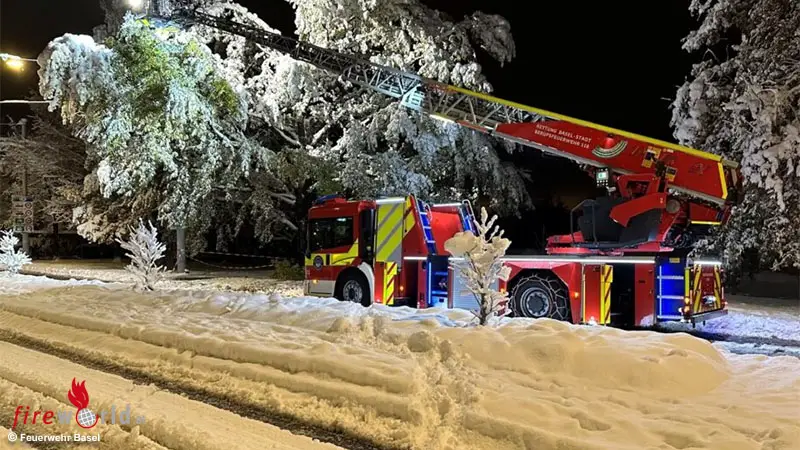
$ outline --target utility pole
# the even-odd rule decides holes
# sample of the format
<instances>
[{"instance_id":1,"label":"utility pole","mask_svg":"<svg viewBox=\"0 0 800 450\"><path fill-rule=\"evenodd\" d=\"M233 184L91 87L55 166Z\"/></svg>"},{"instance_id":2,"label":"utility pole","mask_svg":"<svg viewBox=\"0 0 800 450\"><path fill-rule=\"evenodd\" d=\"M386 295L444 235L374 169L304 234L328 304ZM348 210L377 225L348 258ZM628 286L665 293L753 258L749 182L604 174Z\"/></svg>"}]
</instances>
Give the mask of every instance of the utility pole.
<instances>
[{"instance_id":1,"label":"utility pole","mask_svg":"<svg viewBox=\"0 0 800 450\"><path fill-rule=\"evenodd\" d=\"M27 163L23 161L22 176L22 181L21 179L23 201L27 202L28 192L28 172ZM23 227L22 236L22 251L28 255L30 255L30 234ZM27 140L27 128L28 118L22 118L19 123L21 128L21 140Z\"/></svg>"}]
</instances>

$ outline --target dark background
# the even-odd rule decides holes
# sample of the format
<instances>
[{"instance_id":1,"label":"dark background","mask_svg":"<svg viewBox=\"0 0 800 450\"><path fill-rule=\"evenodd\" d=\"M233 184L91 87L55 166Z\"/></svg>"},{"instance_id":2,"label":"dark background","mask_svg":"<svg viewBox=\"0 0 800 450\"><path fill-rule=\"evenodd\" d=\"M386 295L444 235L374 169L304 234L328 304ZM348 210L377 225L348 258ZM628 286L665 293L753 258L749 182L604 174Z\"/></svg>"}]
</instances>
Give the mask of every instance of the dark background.
<instances>
[{"instance_id":1,"label":"dark background","mask_svg":"<svg viewBox=\"0 0 800 450\"><path fill-rule=\"evenodd\" d=\"M504 15L510 22L517 46L517 59L501 68L481 54L485 72L495 88L495 95L521 103L665 140L671 141L669 102L689 72L693 56L681 51L681 41L696 24L688 13L688 0L647 3L646 7L632 1L594 2L567 0L548 2L453 0L426 0L426 4L443 11L457 19L476 10ZM534 248L542 244L545 235L568 232L569 220L561 208L552 206L561 202L570 207L593 193L592 181L572 163L542 156L531 151L515 158L534 172L530 191L537 204L537 211L523 214L523 220L507 218L503 223L516 248ZM103 22L103 16L96 0L3 0L0 9L0 51L35 59L50 40L66 33L91 34L93 27ZM280 0L238 0L284 34L294 32L293 11L289 4ZM22 74L0 68L0 99L22 99L36 89L37 79L35 63ZM30 112L26 107L0 105L0 122L8 122L9 116L17 119Z\"/></svg>"}]
</instances>

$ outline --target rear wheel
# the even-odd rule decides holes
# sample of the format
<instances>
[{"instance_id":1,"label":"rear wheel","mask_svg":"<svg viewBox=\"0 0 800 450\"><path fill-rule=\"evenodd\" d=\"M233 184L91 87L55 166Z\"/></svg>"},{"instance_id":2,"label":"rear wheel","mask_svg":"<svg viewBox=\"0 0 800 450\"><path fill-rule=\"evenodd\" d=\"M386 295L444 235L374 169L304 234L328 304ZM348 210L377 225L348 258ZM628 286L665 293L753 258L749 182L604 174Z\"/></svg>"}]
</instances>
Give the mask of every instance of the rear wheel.
<instances>
[{"instance_id":1,"label":"rear wheel","mask_svg":"<svg viewBox=\"0 0 800 450\"><path fill-rule=\"evenodd\" d=\"M537 318L550 318L565 321L571 321L569 299L566 287L555 275L546 273L533 273L517 282L511 293L511 307L516 317Z\"/></svg>"},{"instance_id":2,"label":"rear wheel","mask_svg":"<svg viewBox=\"0 0 800 450\"><path fill-rule=\"evenodd\" d=\"M370 306L372 302L369 293L369 286L367 281L364 276L356 272L352 271L346 273L337 281L334 297L341 301L345 301L358 303L366 307Z\"/></svg>"}]
</instances>

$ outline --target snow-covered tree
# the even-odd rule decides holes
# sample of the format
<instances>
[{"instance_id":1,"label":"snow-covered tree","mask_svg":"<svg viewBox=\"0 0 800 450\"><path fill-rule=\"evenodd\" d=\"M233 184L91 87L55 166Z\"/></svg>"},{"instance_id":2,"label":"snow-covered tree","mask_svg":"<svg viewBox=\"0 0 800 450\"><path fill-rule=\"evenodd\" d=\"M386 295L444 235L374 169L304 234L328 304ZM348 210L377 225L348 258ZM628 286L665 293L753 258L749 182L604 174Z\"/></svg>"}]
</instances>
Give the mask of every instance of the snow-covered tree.
<instances>
[{"instance_id":1,"label":"snow-covered tree","mask_svg":"<svg viewBox=\"0 0 800 450\"><path fill-rule=\"evenodd\" d=\"M19 183L22 178L22 170L27 171L27 187L28 195L33 197L38 229L47 229L50 223L71 224L73 215L73 208L82 202L83 179L88 174L85 168L86 152L85 144L70 134L70 130L60 124L57 116L48 114L43 111L37 111L37 116L33 119L31 130L25 140L12 137L0 138L0 211L10 211L10 196L23 191ZM0 216L0 221L11 221L11 216Z\"/></svg>"},{"instance_id":2,"label":"snow-covered tree","mask_svg":"<svg viewBox=\"0 0 800 450\"><path fill-rule=\"evenodd\" d=\"M685 39L684 50L703 52L703 61L694 66L691 77L679 90L673 106L673 123L676 138L682 143L716 153L741 162L746 189L743 201L735 210L730 224L708 242L708 248L724 252L732 269L738 269L745 250L757 248L763 261L775 267L800 266L800 115L800 33L800 4L794 1L776 0L692 0L690 10L702 19L700 27Z\"/></svg>"},{"instance_id":3,"label":"snow-covered tree","mask_svg":"<svg viewBox=\"0 0 800 450\"><path fill-rule=\"evenodd\" d=\"M129 252L125 254L132 262L125 268L135 277L137 289L148 290L153 290L163 274L165 268L157 263L163 259L166 246L159 241L157 229L149 221L146 227L140 219L138 227L129 229L129 236L127 240L116 239L122 248Z\"/></svg>"},{"instance_id":4,"label":"snow-covered tree","mask_svg":"<svg viewBox=\"0 0 800 450\"><path fill-rule=\"evenodd\" d=\"M75 219L80 223L79 232L96 240L108 240L138 217L157 211L158 220L172 228L181 226L201 230L214 217L215 198L225 198L256 170L266 168L271 154L244 134L248 122L247 105L243 95L222 76L209 49L186 32L178 30L154 30L129 16L106 46L87 36L66 35L51 42L40 57L40 92L50 103L51 111L59 108L63 119L87 145L87 166L92 171L84 178L83 195L85 204L75 210Z\"/></svg>"},{"instance_id":5,"label":"snow-covered tree","mask_svg":"<svg viewBox=\"0 0 800 450\"><path fill-rule=\"evenodd\" d=\"M473 312L481 325L486 325L491 319L500 315L508 315L511 311L507 306L509 294L497 290L493 285L499 280L507 281L510 274L510 267L504 265L501 259L510 245L510 241L503 237L503 232L495 223L497 216L489 218L486 209L482 207L480 223L476 223L477 235L471 232L459 232L445 242L445 249L453 256L462 260L455 259L451 260L451 266L464 280L467 290L474 295L480 308Z\"/></svg>"},{"instance_id":6,"label":"snow-covered tree","mask_svg":"<svg viewBox=\"0 0 800 450\"><path fill-rule=\"evenodd\" d=\"M516 212L520 206L529 204L522 173L499 156L513 147L454 125L417 115L380 94L346 84L327 73L241 38L202 25L191 29L197 39L209 45L220 58L226 78L246 91L251 105L252 130L264 144L284 155L288 164L311 168L296 177L279 176L271 180L265 196L256 180L251 183L253 195L238 210L252 218L262 216L261 209L274 212L292 206L288 196L271 194L274 189L297 193L309 187L321 192L346 191L355 196L411 193L434 200L460 197L490 199L497 209ZM337 2L288 0L296 9L297 33L301 39L334 50L365 55L374 62L416 72L424 76L486 92L492 91L476 61L475 47L481 47L501 63L512 59L515 51L508 22L502 17L477 13L456 23L417 0L387 0L383 1L345 0ZM275 31L266 22L232 1L191 0L210 14L230 17L268 31ZM120 19L119 0L102 0L109 17L103 32L108 33ZM261 226L258 232L271 234Z\"/></svg>"},{"instance_id":7,"label":"snow-covered tree","mask_svg":"<svg viewBox=\"0 0 800 450\"><path fill-rule=\"evenodd\" d=\"M17 274L23 266L31 263L32 262L29 256L21 250L16 250L16 248L19 244L19 240L15 235L13 231L5 230L0 237L0 265L4 266L5 270L12 275Z\"/></svg>"}]
</instances>

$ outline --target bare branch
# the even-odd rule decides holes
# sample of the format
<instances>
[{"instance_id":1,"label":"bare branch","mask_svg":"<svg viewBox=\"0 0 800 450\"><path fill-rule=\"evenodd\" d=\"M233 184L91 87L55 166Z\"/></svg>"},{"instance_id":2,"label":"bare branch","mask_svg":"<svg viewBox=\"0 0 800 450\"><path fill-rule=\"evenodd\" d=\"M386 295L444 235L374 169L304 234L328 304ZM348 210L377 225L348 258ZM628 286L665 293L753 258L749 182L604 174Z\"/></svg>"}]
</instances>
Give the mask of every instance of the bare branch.
<instances>
[{"instance_id":1,"label":"bare branch","mask_svg":"<svg viewBox=\"0 0 800 450\"><path fill-rule=\"evenodd\" d=\"M275 129L285 140L289 142L293 145L301 149L302 145L296 136L294 137L289 136L287 131L283 131L282 129L278 127L274 127L274 131Z\"/></svg>"}]
</instances>

